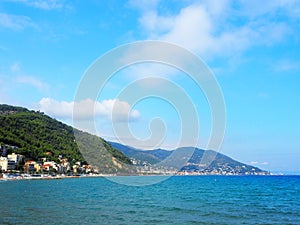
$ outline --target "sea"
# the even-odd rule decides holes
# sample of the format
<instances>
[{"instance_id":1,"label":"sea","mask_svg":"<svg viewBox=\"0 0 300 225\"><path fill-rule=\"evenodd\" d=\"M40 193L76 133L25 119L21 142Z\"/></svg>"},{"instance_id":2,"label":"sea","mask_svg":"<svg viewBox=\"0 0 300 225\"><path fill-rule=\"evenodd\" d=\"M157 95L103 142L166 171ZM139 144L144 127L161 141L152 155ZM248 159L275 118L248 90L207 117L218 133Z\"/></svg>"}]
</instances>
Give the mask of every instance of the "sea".
<instances>
[{"instance_id":1,"label":"sea","mask_svg":"<svg viewBox=\"0 0 300 225\"><path fill-rule=\"evenodd\" d=\"M178 224L182 225L187 224L300 224L300 176L174 176L155 184L135 186L125 185L100 177L94 178L82 178L47 180L24 180L0 181L0 224L109 224ZM156 177L132 177L127 179L136 179L140 183Z\"/></svg>"}]
</instances>

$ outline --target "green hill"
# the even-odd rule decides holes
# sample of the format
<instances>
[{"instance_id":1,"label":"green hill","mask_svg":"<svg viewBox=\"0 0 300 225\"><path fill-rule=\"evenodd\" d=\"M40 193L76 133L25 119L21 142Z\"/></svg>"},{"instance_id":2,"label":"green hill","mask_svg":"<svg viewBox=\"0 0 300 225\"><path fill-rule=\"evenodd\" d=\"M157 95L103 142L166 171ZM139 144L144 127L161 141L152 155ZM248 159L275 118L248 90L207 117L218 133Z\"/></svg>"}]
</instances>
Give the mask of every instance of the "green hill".
<instances>
[{"instance_id":1,"label":"green hill","mask_svg":"<svg viewBox=\"0 0 300 225\"><path fill-rule=\"evenodd\" d=\"M130 159L114 148L108 143L100 137L74 129L71 127L48 116L41 112L31 111L25 108L6 105L0 105L0 145L16 146L14 147L8 148L8 153L13 151L16 153L23 154L26 158L38 161L42 158L47 157L49 160L58 161L58 157L61 156L68 159L71 164L80 161L97 166L100 170L100 172L126 172L127 168L121 163L131 164ZM74 133L75 131L77 135L75 140Z\"/></svg>"}]
</instances>

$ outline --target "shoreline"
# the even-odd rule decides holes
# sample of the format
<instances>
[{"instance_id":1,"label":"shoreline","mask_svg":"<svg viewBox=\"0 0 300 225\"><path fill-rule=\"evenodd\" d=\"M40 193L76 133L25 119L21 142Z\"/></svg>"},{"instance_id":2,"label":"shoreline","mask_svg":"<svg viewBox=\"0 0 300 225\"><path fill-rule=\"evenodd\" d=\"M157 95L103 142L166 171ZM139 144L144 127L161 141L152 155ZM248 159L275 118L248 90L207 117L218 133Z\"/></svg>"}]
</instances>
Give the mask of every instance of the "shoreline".
<instances>
[{"instance_id":1,"label":"shoreline","mask_svg":"<svg viewBox=\"0 0 300 225\"><path fill-rule=\"evenodd\" d=\"M55 175L57 176L45 175L41 174L40 176L33 176L26 174L12 175L14 174L3 174L3 177L0 178L0 181L20 180L55 180L62 179L81 178L87 178L106 177L113 176L115 175L103 174L83 175L75 175L67 176Z\"/></svg>"},{"instance_id":2,"label":"shoreline","mask_svg":"<svg viewBox=\"0 0 300 225\"><path fill-rule=\"evenodd\" d=\"M106 174L94 174L92 175L82 175L62 176L47 176L49 175L43 176L24 176L20 175L16 176L10 176L2 177L1 176L0 181L5 181L26 180L56 180L65 179L86 178L96 178L117 177L141 177L162 176L170 176L168 177L175 176L180 177L189 176L193 177L202 176L229 177L261 177L270 176L274 177L279 176L300 176L300 175L288 174L272 174L260 175L262 174L254 175L234 174L227 175L219 174L196 174L198 175L193 174L183 175L179 174L169 175L159 174L139 175L126 175Z\"/></svg>"}]
</instances>

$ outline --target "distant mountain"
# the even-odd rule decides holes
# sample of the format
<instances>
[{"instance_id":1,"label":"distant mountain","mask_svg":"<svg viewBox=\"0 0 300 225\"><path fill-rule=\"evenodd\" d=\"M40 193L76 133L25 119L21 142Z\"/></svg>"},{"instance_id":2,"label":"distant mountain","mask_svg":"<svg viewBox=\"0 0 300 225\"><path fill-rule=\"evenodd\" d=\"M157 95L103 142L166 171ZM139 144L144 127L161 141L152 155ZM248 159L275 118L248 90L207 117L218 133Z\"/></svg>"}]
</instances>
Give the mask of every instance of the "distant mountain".
<instances>
[{"instance_id":1,"label":"distant mountain","mask_svg":"<svg viewBox=\"0 0 300 225\"><path fill-rule=\"evenodd\" d=\"M189 160L187 165L182 168L183 171L199 171L204 170L208 172L216 171L220 171L227 172L234 171L238 174L257 173L267 172L256 167L245 164L235 160L223 154L210 150L204 150L196 148L192 156ZM209 165L205 165L205 161L204 159L202 163L201 161L203 157L207 158L211 158L213 159Z\"/></svg>"},{"instance_id":2,"label":"distant mountain","mask_svg":"<svg viewBox=\"0 0 300 225\"><path fill-rule=\"evenodd\" d=\"M152 150L148 153L159 159L159 161L163 160L170 156L172 153L173 152L169 150L159 149L154 149L156 150Z\"/></svg>"},{"instance_id":3,"label":"distant mountain","mask_svg":"<svg viewBox=\"0 0 300 225\"><path fill-rule=\"evenodd\" d=\"M61 156L68 159L70 163L74 163L77 161L88 163L98 167L100 172L111 173L115 173L116 171L127 172L126 164L131 164L130 159L122 153L114 148L107 142L103 139L99 137L73 128L48 116L41 112L32 111L25 108L0 104L0 144L10 146L7 151L22 154L28 159L32 159L37 161L45 157L49 159L49 160L58 161L58 157ZM74 136L74 132L76 132L76 140ZM125 162L125 166L120 164Z\"/></svg>"},{"instance_id":4,"label":"distant mountain","mask_svg":"<svg viewBox=\"0 0 300 225\"><path fill-rule=\"evenodd\" d=\"M120 151L125 155L130 158L133 158L138 160L142 162L146 162L150 164L155 164L161 161L163 159L159 157L158 157L154 154L149 154L149 152L147 151L139 150L129 146L123 145L119 143L113 142L109 142L111 146L112 146Z\"/></svg>"},{"instance_id":5,"label":"distant mountain","mask_svg":"<svg viewBox=\"0 0 300 225\"><path fill-rule=\"evenodd\" d=\"M249 174L268 173L260 169L237 161L223 154L210 150L203 150L198 148L186 147L175 149L182 152L187 151L194 151L190 158L180 170L180 171L193 172L201 172L211 174L211 173L224 174L228 174L232 173L237 174ZM175 150L170 151L170 150L159 149L151 150L144 150L136 149L132 147L123 145L119 143L110 142L111 145L122 152L130 158L133 158L144 164L154 165L158 163L168 159L172 154Z\"/></svg>"}]
</instances>

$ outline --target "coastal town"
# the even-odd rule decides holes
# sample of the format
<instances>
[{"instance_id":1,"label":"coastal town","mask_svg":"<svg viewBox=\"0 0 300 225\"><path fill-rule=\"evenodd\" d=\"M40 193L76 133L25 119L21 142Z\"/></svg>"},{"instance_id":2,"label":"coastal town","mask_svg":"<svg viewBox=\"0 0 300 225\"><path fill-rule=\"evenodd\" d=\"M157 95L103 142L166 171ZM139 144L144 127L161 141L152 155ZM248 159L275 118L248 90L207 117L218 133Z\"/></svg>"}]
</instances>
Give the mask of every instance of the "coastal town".
<instances>
[{"instance_id":1,"label":"coastal town","mask_svg":"<svg viewBox=\"0 0 300 225\"><path fill-rule=\"evenodd\" d=\"M25 160L25 157L23 155L14 153L7 154L7 146L0 146L0 154L1 152L0 161L0 178L12 178L16 179L29 178L57 178L69 176L70 177L89 174L90 175L95 175L99 174L97 170L90 165L78 161L71 165L67 158L64 158L61 154L58 158L58 162L51 160L50 162L47 157L41 158L39 162L32 160ZM10 148L14 148L14 146L9 146Z\"/></svg>"},{"instance_id":2,"label":"coastal town","mask_svg":"<svg viewBox=\"0 0 300 225\"><path fill-rule=\"evenodd\" d=\"M60 155L56 161L50 160L46 157L42 158L38 161L31 160L27 159L26 161L24 156L13 152L8 155L6 146L0 146L0 179L52 179L82 177L109 176L114 176L118 174L105 174L99 173L98 169L88 164L78 161L71 164L68 159ZM168 168L152 165L146 162L139 162L135 159L131 158L132 163L136 169L136 173L131 175L208 175L269 175L271 174L264 171L250 171L242 172L242 168L238 169L236 168L224 167L209 169L189 171L183 169L179 171L173 168ZM13 146L8 146L10 148L16 148ZM189 167L190 163L188 163Z\"/></svg>"}]
</instances>

